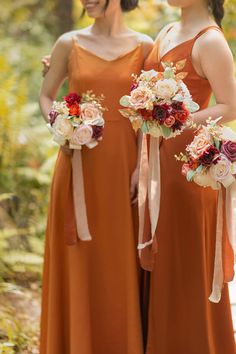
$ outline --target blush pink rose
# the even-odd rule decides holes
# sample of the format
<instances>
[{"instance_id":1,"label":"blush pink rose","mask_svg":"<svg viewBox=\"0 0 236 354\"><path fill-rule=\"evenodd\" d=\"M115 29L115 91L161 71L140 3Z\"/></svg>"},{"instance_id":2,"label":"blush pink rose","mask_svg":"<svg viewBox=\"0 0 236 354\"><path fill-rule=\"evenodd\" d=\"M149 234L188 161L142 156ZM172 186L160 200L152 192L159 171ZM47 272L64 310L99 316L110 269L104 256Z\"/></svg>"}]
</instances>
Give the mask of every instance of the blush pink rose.
<instances>
[{"instance_id":1,"label":"blush pink rose","mask_svg":"<svg viewBox=\"0 0 236 354\"><path fill-rule=\"evenodd\" d=\"M97 106L92 103L82 103L80 109L81 109L80 114L81 119L87 124L93 125L97 125L101 126L104 125L104 121L101 115L101 112Z\"/></svg>"},{"instance_id":2,"label":"blush pink rose","mask_svg":"<svg viewBox=\"0 0 236 354\"><path fill-rule=\"evenodd\" d=\"M131 92L129 100L130 104L135 110L144 109L148 109L152 108L154 96L152 91L146 87L138 87Z\"/></svg>"},{"instance_id":3,"label":"blush pink rose","mask_svg":"<svg viewBox=\"0 0 236 354\"><path fill-rule=\"evenodd\" d=\"M80 148L81 145L85 145L91 142L93 134L93 130L91 126L90 126L85 125L81 126L76 129L75 130L70 140L70 145L72 146Z\"/></svg>"},{"instance_id":4,"label":"blush pink rose","mask_svg":"<svg viewBox=\"0 0 236 354\"><path fill-rule=\"evenodd\" d=\"M212 144L212 142L209 136L204 133L198 134L200 135L195 136L193 141L186 149L189 153L194 159L198 159Z\"/></svg>"},{"instance_id":5,"label":"blush pink rose","mask_svg":"<svg viewBox=\"0 0 236 354\"><path fill-rule=\"evenodd\" d=\"M175 117L171 115L170 117L169 115L169 117L165 119L164 124L166 127L170 128L174 125L175 121Z\"/></svg>"},{"instance_id":6,"label":"blush pink rose","mask_svg":"<svg viewBox=\"0 0 236 354\"><path fill-rule=\"evenodd\" d=\"M188 172L192 169L190 168L189 164L183 164L182 169L182 174L186 177Z\"/></svg>"}]
</instances>

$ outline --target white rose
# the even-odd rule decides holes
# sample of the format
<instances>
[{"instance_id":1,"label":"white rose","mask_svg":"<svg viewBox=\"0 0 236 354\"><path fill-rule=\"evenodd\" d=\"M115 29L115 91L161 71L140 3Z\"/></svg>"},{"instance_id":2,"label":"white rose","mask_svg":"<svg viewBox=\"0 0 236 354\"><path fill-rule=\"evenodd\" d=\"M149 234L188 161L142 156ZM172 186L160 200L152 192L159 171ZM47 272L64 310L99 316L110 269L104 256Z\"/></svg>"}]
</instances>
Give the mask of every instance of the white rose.
<instances>
[{"instance_id":1,"label":"white rose","mask_svg":"<svg viewBox=\"0 0 236 354\"><path fill-rule=\"evenodd\" d=\"M193 180L195 183L202 187L210 187L215 190L219 189L219 183L213 179L208 171L206 172L202 172L198 174L198 173L194 175Z\"/></svg>"},{"instance_id":2,"label":"white rose","mask_svg":"<svg viewBox=\"0 0 236 354\"><path fill-rule=\"evenodd\" d=\"M73 133L73 127L70 121L62 116L63 115L58 115L53 125L53 131L57 137L62 137L65 139L70 139Z\"/></svg>"},{"instance_id":3,"label":"white rose","mask_svg":"<svg viewBox=\"0 0 236 354\"><path fill-rule=\"evenodd\" d=\"M69 114L69 110L66 104L66 102L60 102L54 101L52 106L52 110L54 110L59 113L59 114L68 116Z\"/></svg>"},{"instance_id":4,"label":"white rose","mask_svg":"<svg viewBox=\"0 0 236 354\"><path fill-rule=\"evenodd\" d=\"M158 98L163 99L171 99L176 94L178 87L177 83L174 79L170 78L171 79L166 79L157 81L155 89L156 89L156 94Z\"/></svg>"}]
</instances>

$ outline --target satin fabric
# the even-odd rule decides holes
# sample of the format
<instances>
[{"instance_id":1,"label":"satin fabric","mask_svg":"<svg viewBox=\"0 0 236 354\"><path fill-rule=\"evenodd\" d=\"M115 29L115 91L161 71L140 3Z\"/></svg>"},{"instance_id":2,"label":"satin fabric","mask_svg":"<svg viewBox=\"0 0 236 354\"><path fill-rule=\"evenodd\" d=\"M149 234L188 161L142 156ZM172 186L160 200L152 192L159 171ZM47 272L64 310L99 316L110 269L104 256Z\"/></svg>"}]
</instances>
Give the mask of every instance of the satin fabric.
<instances>
[{"instance_id":1,"label":"satin fabric","mask_svg":"<svg viewBox=\"0 0 236 354\"><path fill-rule=\"evenodd\" d=\"M141 44L132 51L112 61L102 59L74 42L68 65L69 78L69 92L81 93L92 89L97 96L103 94L106 98L102 104L109 109L105 113L105 126L103 140L93 149L84 148L81 153L86 206L88 225L92 240L84 242L78 239L73 203L72 176L72 158L59 151L51 191L51 196L46 237L45 262L43 280L43 289L40 354L143 354L143 343L141 323L140 296L140 273L137 254L137 217L130 200L130 179L137 162L137 139L128 119L122 117L118 110L120 97L128 93L132 82L131 74L139 74L144 64L143 48Z\"/></svg>"},{"instance_id":2,"label":"satin fabric","mask_svg":"<svg viewBox=\"0 0 236 354\"><path fill-rule=\"evenodd\" d=\"M205 189L193 183L188 183L181 173L181 163L177 163L174 156L179 154L193 138L192 131L187 131L178 138L167 140L163 140L160 147L161 190L159 219L154 241L151 246L145 248L141 253L141 263L144 268L152 270L151 277L149 320L149 330L146 354L236 354L230 306L227 285L224 286L220 303L215 305L208 300L211 293L216 247L216 239L218 192L209 188ZM193 97L202 109L208 106L212 92L209 82L198 75L193 66L191 57L192 49L197 38L212 28L207 28L199 33L195 38L179 45L160 58L158 41L145 64L145 70L155 69L163 72L161 61L177 62L186 59L186 65L183 71L188 72L185 82ZM229 265L230 246L226 230L226 218L222 217L223 237L223 267L228 263L228 267L232 270L232 261ZM146 219L144 229L146 233L143 240L151 239L150 228ZM151 210L145 214L150 217Z\"/></svg>"}]
</instances>

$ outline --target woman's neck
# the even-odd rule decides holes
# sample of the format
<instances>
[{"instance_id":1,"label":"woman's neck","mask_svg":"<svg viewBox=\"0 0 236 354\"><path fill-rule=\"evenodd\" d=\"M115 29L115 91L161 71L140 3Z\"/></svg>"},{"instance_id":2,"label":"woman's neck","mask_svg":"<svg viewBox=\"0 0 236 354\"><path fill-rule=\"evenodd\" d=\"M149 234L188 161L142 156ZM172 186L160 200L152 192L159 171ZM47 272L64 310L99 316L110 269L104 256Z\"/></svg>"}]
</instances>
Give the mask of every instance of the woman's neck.
<instances>
[{"instance_id":1,"label":"woman's neck","mask_svg":"<svg viewBox=\"0 0 236 354\"><path fill-rule=\"evenodd\" d=\"M209 24L213 23L213 22L210 15L209 10L206 4L204 3L201 4L197 3L182 9L181 16L181 23L182 29L188 28L191 26L192 28L196 27L200 27Z\"/></svg>"},{"instance_id":2,"label":"woman's neck","mask_svg":"<svg viewBox=\"0 0 236 354\"><path fill-rule=\"evenodd\" d=\"M92 33L96 35L100 35L106 37L114 37L123 32L128 28L125 26L122 11L120 10L121 11L116 11L113 13L109 15L103 15L105 16L97 19L96 19L92 27Z\"/></svg>"}]
</instances>

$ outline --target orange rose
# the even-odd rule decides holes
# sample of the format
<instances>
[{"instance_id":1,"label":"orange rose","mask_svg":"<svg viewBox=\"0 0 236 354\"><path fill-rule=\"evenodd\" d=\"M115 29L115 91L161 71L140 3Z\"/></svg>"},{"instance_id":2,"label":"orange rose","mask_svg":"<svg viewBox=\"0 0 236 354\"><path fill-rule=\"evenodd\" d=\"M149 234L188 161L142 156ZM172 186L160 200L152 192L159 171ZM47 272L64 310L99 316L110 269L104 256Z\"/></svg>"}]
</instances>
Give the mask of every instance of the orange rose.
<instances>
[{"instance_id":1,"label":"orange rose","mask_svg":"<svg viewBox=\"0 0 236 354\"><path fill-rule=\"evenodd\" d=\"M70 106L69 107L69 114L72 116L79 116L80 114L80 108L78 103L76 102Z\"/></svg>"}]
</instances>

